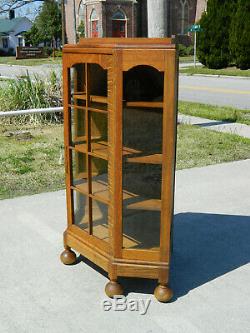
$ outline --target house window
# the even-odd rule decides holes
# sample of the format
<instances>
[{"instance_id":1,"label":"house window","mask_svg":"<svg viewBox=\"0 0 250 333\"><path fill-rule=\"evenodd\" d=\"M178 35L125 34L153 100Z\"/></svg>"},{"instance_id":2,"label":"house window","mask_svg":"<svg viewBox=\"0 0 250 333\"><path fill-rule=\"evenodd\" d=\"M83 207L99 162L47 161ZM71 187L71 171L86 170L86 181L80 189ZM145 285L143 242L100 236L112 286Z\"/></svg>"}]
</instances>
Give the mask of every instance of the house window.
<instances>
[{"instance_id":1,"label":"house window","mask_svg":"<svg viewBox=\"0 0 250 333\"><path fill-rule=\"evenodd\" d=\"M18 46L22 47L23 45L24 47L24 39L21 35L21 37L18 37Z\"/></svg>"},{"instance_id":2,"label":"house window","mask_svg":"<svg viewBox=\"0 0 250 333\"><path fill-rule=\"evenodd\" d=\"M126 37L127 33L126 34L127 26L127 20L125 14L120 10L118 10L113 14L112 19L112 37Z\"/></svg>"},{"instance_id":3,"label":"house window","mask_svg":"<svg viewBox=\"0 0 250 333\"><path fill-rule=\"evenodd\" d=\"M99 30L98 26L99 20L97 16L96 10L94 8L93 10L90 17L90 25L91 37L96 38L94 37L99 37Z\"/></svg>"},{"instance_id":4,"label":"house window","mask_svg":"<svg viewBox=\"0 0 250 333\"><path fill-rule=\"evenodd\" d=\"M5 49L9 48L9 43L8 38L4 38L2 39L3 47L3 48L7 48Z\"/></svg>"}]
</instances>

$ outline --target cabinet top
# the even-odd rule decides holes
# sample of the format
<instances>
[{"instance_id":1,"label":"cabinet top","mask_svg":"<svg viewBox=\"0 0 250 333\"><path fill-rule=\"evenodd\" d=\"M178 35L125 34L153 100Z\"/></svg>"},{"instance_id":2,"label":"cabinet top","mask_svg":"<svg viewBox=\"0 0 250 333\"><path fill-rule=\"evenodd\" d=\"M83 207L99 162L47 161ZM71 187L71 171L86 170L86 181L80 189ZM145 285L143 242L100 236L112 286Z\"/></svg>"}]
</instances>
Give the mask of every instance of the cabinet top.
<instances>
[{"instance_id":1,"label":"cabinet top","mask_svg":"<svg viewBox=\"0 0 250 333\"><path fill-rule=\"evenodd\" d=\"M175 44L171 38L81 38L78 44L69 44L64 46L64 49L71 48L107 48L112 49L116 48L137 49L175 49Z\"/></svg>"}]
</instances>

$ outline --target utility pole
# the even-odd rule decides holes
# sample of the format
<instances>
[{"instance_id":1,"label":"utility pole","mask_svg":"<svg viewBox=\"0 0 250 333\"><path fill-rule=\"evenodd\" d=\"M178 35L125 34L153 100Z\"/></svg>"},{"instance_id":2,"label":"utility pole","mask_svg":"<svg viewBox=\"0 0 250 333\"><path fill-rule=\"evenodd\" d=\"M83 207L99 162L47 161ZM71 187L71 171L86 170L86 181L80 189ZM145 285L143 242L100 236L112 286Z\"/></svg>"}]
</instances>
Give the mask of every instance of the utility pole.
<instances>
[{"instance_id":1,"label":"utility pole","mask_svg":"<svg viewBox=\"0 0 250 333\"><path fill-rule=\"evenodd\" d=\"M61 0L61 8L62 24L62 46L66 45L65 44L66 39L65 36L66 38L65 23L65 5L64 0Z\"/></svg>"},{"instance_id":2,"label":"utility pole","mask_svg":"<svg viewBox=\"0 0 250 333\"><path fill-rule=\"evenodd\" d=\"M148 37L166 37L167 35L167 1L165 0L147 0L148 25Z\"/></svg>"},{"instance_id":3,"label":"utility pole","mask_svg":"<svg viewBox=\"0 0 250 333\"><path fill-rule=\"evenodd\" d=\"M194 66L196 69L196 58L197 44L197 32L195 29L194 34Z\"/></svg>"},{"instance_id":4,"label":"utility pole","mask_svg":"<svg viewBox=\"0 0 250 333\"><path fill-rule=\"evenodd\" d=\"M73 0L73 18L74 34L74 43L77 43L77 32L76 17L76 5L75 0Z\"/></svg>"}]
</instances>

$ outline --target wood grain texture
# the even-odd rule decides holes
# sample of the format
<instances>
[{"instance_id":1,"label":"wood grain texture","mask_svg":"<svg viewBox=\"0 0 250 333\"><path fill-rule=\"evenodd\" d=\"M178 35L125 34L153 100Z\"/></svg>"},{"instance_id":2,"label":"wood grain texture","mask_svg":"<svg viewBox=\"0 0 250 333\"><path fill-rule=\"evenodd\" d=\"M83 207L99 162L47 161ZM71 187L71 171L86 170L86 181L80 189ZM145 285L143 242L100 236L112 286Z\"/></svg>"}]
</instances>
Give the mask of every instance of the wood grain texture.
<instances>
[{"instance_id":1,"label":"wood grain texture","mask_svg":"<svg viewBox=\"0 0 250 333\"><path fill-rule=\"evenodd\" d=\"M118 276L139 277L158 279L159 284L154 293L159 302L169 300L172 295L168 287L171 244L171 229L173 217L176 146L177 92L178 65L175 46L170 39L123 39L105 38L103 39L82 39L78 45L65 45L63 53L64 127L65 149L65 162L68 226L64 234L64 244L66 251L75 250L108 272L111 281L106 288L109 295L122 290L117 281ZM125 107L132 117L135 109L145 117L162 114L162 150L155 152L144 153L143 148L131 145L123 146L124 118ZM164 83L163 95L151 100L140 98L134 100L130 98L126 99L124 92L125 87L123 78L125 72L137 66L146 66L158 70ZM161 197L147 197L123 188L124 161L129 164L140 168L144 165L161 168ZM123 231L124 208L130 214L137 214L139 221L141 212L154 214L160 211L160 243L150 247L140 248L140 241ZM84 194L87 198L88 216L84 216L84 207L73 207L73 191ZM99 207L99 219L95 225L93 219L93 201L108 208L108 224L102 225L104 212ZM95 63L107 71L106 82L100 82L89 69ZM74 137L75 142L71 142L71 113L73 109L76 114L75 125L86 130ZM88 222L89 228L84 230L77 226L74 221L77 214ZM86 170L82 170L79 157L72 159L73 151L86 155ZM107 129L91 122L93 112L107 123ZM84 181L73 184L72 174L74 162L78 164L78 180L82 177ZM78 68L72 85L69 75L72 66ZM77 112L84 112L84 124L77 122ZM98 84L106 85L106 94L98 92ZM103 162L108 165L104 180L102 170ZM66 261L74 258L68 251L64 256ZM148 134L148 143L154 140L149 129ZM85 64L82 73L77 64ZM97 159L99 164L93 167L92 160ZM155 222L153 214L151 222ZM145 181L145 187L150 185Z\"/></svg>"}]
</instances>

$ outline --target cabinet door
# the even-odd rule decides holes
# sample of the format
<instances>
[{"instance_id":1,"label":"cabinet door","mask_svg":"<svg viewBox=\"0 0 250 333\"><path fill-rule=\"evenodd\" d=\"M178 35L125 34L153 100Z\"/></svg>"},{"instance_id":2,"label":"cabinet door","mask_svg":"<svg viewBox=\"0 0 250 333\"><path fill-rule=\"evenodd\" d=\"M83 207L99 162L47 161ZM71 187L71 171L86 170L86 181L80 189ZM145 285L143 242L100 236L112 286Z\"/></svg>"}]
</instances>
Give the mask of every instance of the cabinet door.
<instances>
[{"instance_id":1,"label":"cabinet door","mask_svg":"<svg viewBox=\"0 0 250 333\"><path fill-rule=\"evenodd\" d=\"M154 102L163 103L163 91L164 77L162 73L150 66L137 66L123 73L123 100L125 100L122 119L123 138L123 147L131 149L131 154L123 156L122 166L123 176L122 186L123 188L123 209L122 213L123 227L123 250L144 250L159 251L160 243L161 210L162 166L162 149L163 107L156 108Z\"/></svg>"},{"instance_id":2,"label":"cabinet door","mask_svg":"<svg viewBox=\"0 0 250 333\"><path fill-rule=\"evenodd\" d=\"M107 248L109 239L108 216L110 198L108 168L109 155L108 140L109 111L108 100L108 78L109 68L104 68L97 63L89 63L87 62L74 64L68 71L68 77L69 91L65 108L68 116L68 128L66 128L66 141L65 141L68 170L67 183L67 193L69 212L69 223L77 227L88 241L98 246Z\"/></svg>"}]
</instances>

